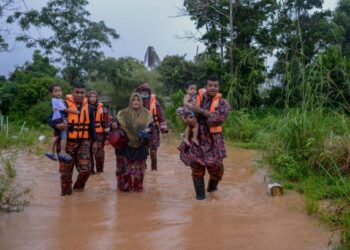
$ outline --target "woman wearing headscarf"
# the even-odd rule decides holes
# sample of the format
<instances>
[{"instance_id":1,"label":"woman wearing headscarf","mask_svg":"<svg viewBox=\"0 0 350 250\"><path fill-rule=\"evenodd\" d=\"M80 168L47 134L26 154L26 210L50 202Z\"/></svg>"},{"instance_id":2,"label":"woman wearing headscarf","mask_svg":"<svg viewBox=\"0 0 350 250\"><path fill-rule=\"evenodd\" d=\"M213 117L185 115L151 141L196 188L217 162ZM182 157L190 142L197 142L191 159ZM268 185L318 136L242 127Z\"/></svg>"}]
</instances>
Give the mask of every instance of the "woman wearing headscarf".
<instances>
[{"instance_id":1,"label":"woman wearing headscarf","mask_svg":"<svg viewBox=\"0 0 350 250\"><path fill-rule=\"evenodd\" d=\"M96 165L96 171L99 173L103 172L104 167L105 153L104 149L105 143L109 129L108 108L104 107L103 103L99 102L99 96L96 91L90 91L88 95L89 109L93 110L93 115L95 119L96 145L97 144L96 150L94 153L92 147L90 148L91 166L91 174L96 173L94 169Z\"/></svg>"},{"instance_id":2,"label":"woman wearing headscarf","mask_svg":"<svg viewBox=\"0 0 350 250\"><path fill-rule=\"evenodd\" d=\"M131 191L139 192L143 191L143 182L146 166L146 162L148 155L148 146L150 137L149 135L153 121L152 115L147 109L143 107L142 99L141 95L137 93L133 93L130 98L129 106L118 113L117 118L120 127L126 135L128 140L127 145L121 148L116 150L117 162L117 169L116 173L118 190L126 192Z\"/></svg>"}]
</instances>

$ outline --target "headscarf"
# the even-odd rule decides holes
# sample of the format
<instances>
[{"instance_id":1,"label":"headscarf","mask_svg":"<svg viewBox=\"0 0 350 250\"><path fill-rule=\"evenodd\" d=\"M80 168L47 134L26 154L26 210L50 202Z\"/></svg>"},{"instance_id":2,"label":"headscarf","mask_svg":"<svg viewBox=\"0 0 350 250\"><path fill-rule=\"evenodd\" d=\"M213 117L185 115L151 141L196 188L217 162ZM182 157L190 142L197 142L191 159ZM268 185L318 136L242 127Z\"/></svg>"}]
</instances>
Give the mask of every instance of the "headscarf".
<instances>
[{"instance_id":1,"label":"headscarf","mask_svg":"<svg viewBox=\"0 0 350 250\"><path fill-rule=\"evenodd\" d=\"M88 95L88 99L89 105L92 105L97 106L99 103L99 96L97 92L93 90L91 91L89 91ZM96 100L96 104L91 104L90 101L90 97L92 94L96 95L97 99Z\"/></svg>"},{"instance_id":2,"label":"headscarf","mask_svg":"<svg viewBox=\"0 0 350 250\"><path fill-rule=\"evenodd\" d=\"M142 102L142 96L138 93L132 93L130 97L129 103L129 107L122 110L118 112L117 118L120 125L123 130L126 134L128 138L128 146L133 148L137 148L141 146L143 142L141 138L139 138L138 133L146 128L153 120L152 116L147 109L143 107ZM141 107L137 109L132 108L132 101L136 96L140 99Z\"/></svg>"},{"instance_id":3,"label":"headscarf","mask_svg":"<svg viewBox=\"0 0 350 250\"><path fill-rule=\"evenodd\" d=\"M146 82L142 84L134 90L136 91L134 92L141 93L143 91L148 91L149 93L150 94L151 94L151 90L149 84Z\"/></svg>"}]
</instances>

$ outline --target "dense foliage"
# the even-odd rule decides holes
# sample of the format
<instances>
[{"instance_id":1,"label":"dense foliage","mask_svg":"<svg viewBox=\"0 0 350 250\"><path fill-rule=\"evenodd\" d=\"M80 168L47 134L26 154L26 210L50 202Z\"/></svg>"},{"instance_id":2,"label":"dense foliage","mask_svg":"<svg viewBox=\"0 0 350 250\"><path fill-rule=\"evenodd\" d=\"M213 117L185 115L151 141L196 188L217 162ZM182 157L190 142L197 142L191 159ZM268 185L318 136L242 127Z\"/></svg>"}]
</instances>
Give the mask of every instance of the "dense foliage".
<instances>
[{"instance_id":1,"label":"dense foliage","mask_svg":"<svg viewBox=\"0 0 350 250\"><path fill-rule=\"evenodd\" d=\"M107 27L103 21L97 22L91 21L89 17L90 13L86 8L88 4L88 0L51 0L40 11L34 10L27 12L17 12L7 20L11 22L18 20L21 27L25 32L32 27L41 28L48 28L51 32L49 37L33 37L26 33L17 36L17 40L25 42L28 47L39 47L43 49L47 55L55 56L55 61L64 64L63 74L65 79L70 83L79 78L86 78L87 74L88 63L95 62L103 56L101 48L104 45L111 47L111 43L110 38L117 39L119 36L114 29Z\"/></svg>"}]
</instances>

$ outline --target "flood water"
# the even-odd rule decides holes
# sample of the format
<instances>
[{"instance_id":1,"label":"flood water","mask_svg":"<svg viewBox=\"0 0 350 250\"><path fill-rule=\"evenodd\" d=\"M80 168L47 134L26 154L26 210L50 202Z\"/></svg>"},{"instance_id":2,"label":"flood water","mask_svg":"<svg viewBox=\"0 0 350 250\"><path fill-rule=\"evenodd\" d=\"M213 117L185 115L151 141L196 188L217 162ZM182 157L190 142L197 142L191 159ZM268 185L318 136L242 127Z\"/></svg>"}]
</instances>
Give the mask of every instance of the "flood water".
<instances>
[{"instance_id":1,"label":"flood water","mask_svg":"<svg viewBox=\"0 0 350 250\"><path fill-rule=\"evenodd\" d=\"M21 182L32 187L32 199L30 205L22 213L0 214L0 249L139 249L299 249L326 249L331 235L327 229L323 227L317 219L306 215L302 196L289 190L284 197L267 197L263 170L257 170L254 166L255 152L247 150L228 149L228 157L225 161L225 172L223 181L219 185L219 191L209 195L205 201L194 200L194 190L189 168L184 166L180 160L176 144L164 140L159 151L158 159L159 165L157 172L146 171L143 193L122 193L116 191L115 164L115 153L108 145L104 174L90 176L84 192L75 193L71 196L60 197L58 164L25 151L19 151L16 163L19 178Z\"/></svg>"}]
</instances>

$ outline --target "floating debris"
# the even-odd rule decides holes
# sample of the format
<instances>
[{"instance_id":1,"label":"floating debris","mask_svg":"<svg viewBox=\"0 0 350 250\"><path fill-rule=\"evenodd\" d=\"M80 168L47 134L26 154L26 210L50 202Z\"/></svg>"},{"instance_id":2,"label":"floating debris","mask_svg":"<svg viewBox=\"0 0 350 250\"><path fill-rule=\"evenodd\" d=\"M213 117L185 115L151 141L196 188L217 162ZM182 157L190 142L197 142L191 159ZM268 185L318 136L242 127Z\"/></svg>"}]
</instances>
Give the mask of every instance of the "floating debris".
<instances>
[{"instance_id":1,"label":"floating debris","mask_svg":"<svg viewBox=\"0 0 350 250\"><path fill-rule=\"evenodd\" d=\"M268 184L268 194L272 196L282 196L284 192L283 189L282 185L278 183L271 183L273 184Z\"/></svg>"}]
</instances>

